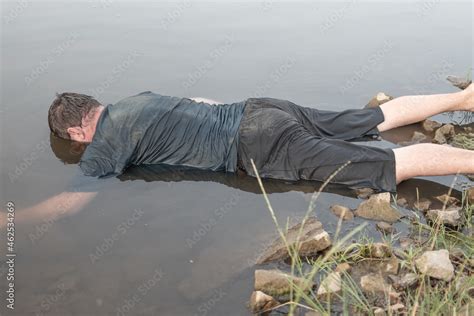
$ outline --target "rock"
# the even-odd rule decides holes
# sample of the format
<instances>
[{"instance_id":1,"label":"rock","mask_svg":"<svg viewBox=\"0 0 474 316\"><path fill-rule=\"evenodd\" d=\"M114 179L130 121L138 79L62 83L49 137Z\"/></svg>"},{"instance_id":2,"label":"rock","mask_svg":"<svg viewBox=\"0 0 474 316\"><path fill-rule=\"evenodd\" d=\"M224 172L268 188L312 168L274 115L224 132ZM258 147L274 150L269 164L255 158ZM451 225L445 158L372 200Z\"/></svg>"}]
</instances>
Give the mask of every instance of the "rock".
<instances>
[{"instance_id":1,"label":"rock","mask_svg":"<svg viewBox=\"0 0 474 316\"><path fill-rule=\"evenodd\" d=\"M307 284L305 279L292 276L279 270L255 270L255 282L254 287L255 291L261 291L265 293L274 297L282 296L287 294L290 292L292 284L296 285L296 286L301 288L305 291L309 291L313 287L314 283L309 281Z\"/></svg>"},{"instance_id":2,"label":"rock","mask_svg":"<svg viewBox=\"0 0 474 316\"><path fill-rule=\"evenodd\" d=\"M268 310L277 306L281 304L271 296L264 293L265 292L259 291L254 291L251 296L249 306L250 304L250 308L253 313L260 313L260 312Z\"/></svg>"},{"instance_id":3,"label":"rock","mask_svg":"<svg viewBox=\"0 0 474 316\"><path fill-rule=\"evenodd\" d=\"M472 80L455 76L450 76L452 75L446 77L446 79L454 86L462 90L466 89L472 82Z\"/></svg>"},{"instance_id":4,"label":"rock","mask_svg":"<svg viewBox=\"0 0 474 316\"><path fill-rule=\"evenodd\" d=\"M299 240L299 248L298 252L300 256L310 256L315 254L319 251L323 250L331 246L331 242L329 234L322 228L322 224L313 217L307 218L307 220L302 230ZM257 262L257 264L261 264L277 260L282 260L288 258L289 256L285 243L279 238L273 242L273 243L262 255ZM286 237L288 244L293 247L296 247L297 238L301 227L301 222L288 230Z\"/></svg>"},{"instance_id":5,"label":"rock","mask_svg":"<svg viewBox=\"0 0 474 316\"><path fill-rule=\"evenodd\" d=\"M416 268L422 273L434 278L449 281L453 278L454 274L454 268L449 258L449 252L443 248L442 250L428 251L424 252L422 256L415 260Z\"/></svg>"},{"instance_id":6,"label":"rock","mask_svg":"<svg viewBox=\"0 0 474 316\"><path fill-rule=\"evenodd\" d=\"M448 206L450 206L455 205L460 203L459 199L458 199L455 197L451 196L447 194L443 194L443 195L438 196L435 198L444 204L445 204Z\"/></svg>"},{"instance_id":7,"label":"rock","mask_svg":"<svg viewBox=\"0 0 474 316\"><path fill-rule=\"evenodd\" d=\"M388 293L392 292L392 287L388 284L387 284L382 276L378 274L372 273L371 273L361 277L360 282L361 289L366 293L371 294L384 293L388 294Z\"/></svg>"},{"instance_id":8,"label":"rock","mask_svg":"<svg viewBox=\"0 0 474 316\"><path fill-rule=\"evenodd\" d=\"M336 272L341 272L341 273L345 272L349 272L351 270L351 266L347 263L342 263L338 265L337 265L335 269Z\"/></svg>"},{"instance_id":9,"label":"rock","mask_svg":"<svg viewBox=\"0 0 474 316\"><path fill-rule=\"evenodd\" d=\"M414 273L407 273L399 279L399 280L396 284L397 289L405 289L410 287L414 285L418 282L418 275Z\"/></svg>"},{"instance_id":10,"label":"rock","mask_svg":"<svg viewBox=\"0 0 474 316\"><path fill-rule=\"evenodd\" d=\"M467 194L466 192L467 198L467 199L470 205L474 205L474 187L470 187L472 188L467 189Z\"/></svg>"},{"instance_id":11,"label":"rock","mask_svg":"<svg viewBox=\"0 0 474 316\"><path fill-rule=\"evenodd\" d=\"M398 206L405 207L409 206L408 205L408 200L407 202L406 198L402 197L403 198L398 198L396 202Z\"/></svg>"},{"instance_id":12,"label":"rock","mask_svg":"<svg viewBox=\"0 0 474 316\"><path fill-rule=\"evenodd\" d=\"M441 127L442 125L441 123L431 120L427 119L423 121L422 124L423 129L428 132L432 132L436 129Z\"/></svg>"},{"instance_id":13,"label":"rock","mask_svg":"<svg viewBox=\"0 0 474 316\"><path fill-rule=\"evenodd\" d=\"M439 223L445 225L454 227L458 227L461 223L461 221L460 208L451 208L444 210L430 210L426 213L426 217L434 223Z\"/></svg>"},{"instance_id":14,"label":"rock","mask_svg":"<svg viewBox=\"0 0 474 316\"><path fill-rule=\"evenodd\" d=\"M372 195L368 200L364 201L360 204L355 212L355 215L368 219L376 220L380 221L384 221L392 223L400 219L402 215L399 211L392 207L390 203L390 192L381 193Z\"/></svg>"},{"instance_id":15,"label":"rock","mask_svg":"<svg viewBox=\"0 0 474 316\"><path fill-rule=\"evenodd\" d=\"M334 205L330 207L331 211L338 217L341 218L341 216L343 220L351 220L355 217L354 216L351 210L347 207L339 205Z\"/></svg>"},{"instance_id":16,"label":"rock","mask_svg":"<svg viewBox=\"0 0 474 316\"><path fill-rule=\"evenodd\" d=\"M402 294L398 292L397 292L394 291L389 293L389 299L391 304L396 303L400 301L402 299L400 299Z\"/></svg>"},{"instance_id":17,"label":"rock","mask_svg":"<svg viewBox=\"0 0 474 316\"><path fill-rule=\"evenodd\" d=\"M390 274L389 273L388 278L390 281L392 285L397 284L400 280L400 278L396 275Z\"/></svg>"},{"instance_id":18,"label":"rock","mask_svg":"<svg viewBox=\"0 0 474 316\"><path fill-rule=\"evenodd\" d=\"M369 188L359 188L355 190L358 198L366 199L376 192L373 189Z\"/></svg>"},{"instance_id":19,"label":"rock","mask_svg":"<svg viewBox=\"0 0 474 316\"><path fill-rule=\"evenodd\" d=\"M393 99L393 97L385 94L384 92L378 92L377 95L372 98L366 106L366 108L371 108L376 107Z\"/></svg>"},{"instance_id":20,"label":"rock","mask_svg":"<svg viewBox=\"0 0 474 316\"><path fill-rule=\"evenodd\" d=\"M390 234L394 232L394 230L393 226L389 223L381 221L376 224L376 228L380 231L385 234Z\"/></svg>"},{"instance_id":21,"label":"rock","mask_svg":"<svg viewBox=\"0 0 474 316\"><path fill-rule=\"evenodd\" d=\"M428 210L432 203L429 199L423 198L418 201L415 202L414 205L415 208L420 211L425 212Z\"/></svg>"},{"instance_id":22,"label":"rock","mask_svg":"<svg viewBox=\"0 0 474 316\"><path fill-rule=\"evenodd\" d=\"M375 308L373 312L374 316L382 316L386 315L385 310L382 308L379 307Z\"/></svg>"},{"instance_id":23,"label":"rock","mask_svg":"<svg viewBox=\"0 0 474 316\"><path fill-rule=\"evenodd\" d=\"M415 131L410 141L403 141L398 143L398 145L402 146L406 146L420 143L426 140L427 138L428 137L424 134L420 132Z\"/></svg>"},{"instance_id":24,"label":"rock","mask_svg":"<svg viewBox=\"0 0 474 316\"><path fill-rule=\"evenodd\" d=\"M420 132L415 131L412 137L411 141L414 143L419 143L427 139L427 136L424 134Z\"/></svg>"},{"instance_id":25,"label":"rock","mask_svg":"<svg viewBox=\"0 0 474 316\"><path fill-rule=\"evenodd\" d=\"M335 294L340 292L342 288L342 283L341 276L340 272L330 272L326 277L321 283L318 289L317 293L317 297L320 298L324 298L328 296L329 295Z\"/></svg>"},{"instance_id":26,"label":"rock","mask_svg":"<svg viewBox=\"0 0 474 316\"><path fill-rule=\"evenodd\" d=\"M399 313L405 308L404 304L400 303L396 303L398 304L391 305L389 308L389 313L392 314L393 312L398 313Z\"/></svg>"},{"instance_id":27,"label":"rock","mask_svg":"<svg viewBox=\"0 0 474 316\"><path fill-rule=\"evenodd\" d=\"M456 135L455 134L454 126L450 124L446 124L436 130L435 135L433 139L433 142L440 144L445 144Z\"/></svg>"},{"instance_id":28,"label":"rock","mask_svg":"<svg viewBox=\"0 0 474 316\"><path fill-rule=\"evenodd\" d=\"M391 256L391 252L390 248L387 244L378 242L379 243L376 243L370 244L368 248L369 256L373 258L384 258L389 257Z\"/></svg>"},{"instance_id":29,"label":"rock","mask_svg":"<svg viewBox=\"0 0 474 316\"><path fill-rule=\"evenodd\" d=\"M389 274L396 275L397 275L399 270L400 260L396 257L394 256L390 258L390 259L383 263L383 271Z\"/></svg>"}]
</instances>

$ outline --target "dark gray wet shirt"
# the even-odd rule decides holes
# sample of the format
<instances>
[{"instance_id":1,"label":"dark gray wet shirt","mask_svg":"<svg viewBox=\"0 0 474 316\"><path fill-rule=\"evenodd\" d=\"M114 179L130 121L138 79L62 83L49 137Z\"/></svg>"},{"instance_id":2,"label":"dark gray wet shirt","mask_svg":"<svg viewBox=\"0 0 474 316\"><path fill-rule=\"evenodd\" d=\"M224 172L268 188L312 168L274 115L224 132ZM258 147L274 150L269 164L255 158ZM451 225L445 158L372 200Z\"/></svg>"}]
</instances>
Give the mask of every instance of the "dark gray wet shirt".
<instances>
[{"instance_id":1,"label":"dark gray wet shirt","mask_svg":"<svg viewBox=\"0 0 474 316\"><path fill-rule=\"evenodd\" d=\"M232 172L236 170L237 160L238 132L245 105L245 101L239 103L218 105L212 105L205 103L199 103L186 98L164 96L150 92L145 92L120 101L113 105L108 105L100 116L92 142L88 146L83 155L79 164L85 175L96 176L104 176L112 174L120 174L127 166L146 164L161 164L185 166L216 171L225 171Z\"/></svg>"}]
</instances>

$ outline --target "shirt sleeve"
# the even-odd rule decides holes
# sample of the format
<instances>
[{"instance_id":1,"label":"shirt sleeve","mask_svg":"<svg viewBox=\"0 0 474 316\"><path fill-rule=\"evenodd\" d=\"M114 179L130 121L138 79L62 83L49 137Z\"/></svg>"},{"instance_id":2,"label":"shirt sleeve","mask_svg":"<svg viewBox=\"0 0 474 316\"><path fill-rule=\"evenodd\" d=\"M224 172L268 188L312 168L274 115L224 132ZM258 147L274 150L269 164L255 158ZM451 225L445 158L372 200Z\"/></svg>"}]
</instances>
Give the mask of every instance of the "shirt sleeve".
<instances>
[{"instance_id":1,"label":"shirt sleeve","mask_svg":"<svg viewBox=\"0 0 474 316\"><path fill-rule=\"evenodd\" d=\"M116 173L117 166L112 160L104 158L87 158L89 159L79 161L79 166L83 173L87 176L99 177L102 176L108 176Z\"/></svg>"},{"instance_id":2,"label":"shirt sleeve","mask_svg":"<svg viewBox=\"0 0 474 316\"><path fill-rule=\"evenodd\" d=\"M65 190L67 192L99 192L103 190L106 182L108 182L107 179L100 178L89 176L84 175L82 171L78 169L71 182L67 186Z\"/></svg>"}]
</instances>

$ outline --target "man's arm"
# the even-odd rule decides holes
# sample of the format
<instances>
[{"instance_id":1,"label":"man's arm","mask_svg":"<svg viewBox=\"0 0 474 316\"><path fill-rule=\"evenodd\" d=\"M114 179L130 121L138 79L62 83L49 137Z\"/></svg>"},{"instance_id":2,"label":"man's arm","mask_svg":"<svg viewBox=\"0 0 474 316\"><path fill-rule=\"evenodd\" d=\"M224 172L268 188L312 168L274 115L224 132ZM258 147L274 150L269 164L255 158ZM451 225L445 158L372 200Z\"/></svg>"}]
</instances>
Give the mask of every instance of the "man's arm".
<instances>
[{"instance_id":1,"label":"man's arm","mask_svg":"<svg viewBox=\"0 0 474 316\"><path fill-rule=\"evenodd\" d=\"M192 100L196 102L202 102L214 105L222 104L222 102L220 102L213 100L205 98L197 97L193 97L195 98L189 98Z\"/></svg>"},{"instance_id":2,"label":"man's arm","mask_svg":"<svg viewBox=\"0 0 474 316\"><path fill-rule=\"evenodd\" d=\"M80 210L92 200L97 194L97 192L63 192L33 206L22 210L15 210L14 215L15 224L26 223L39 223L45 221L54 221L61 217L73 214ZM1 210L0 215L0 228L6 227L7 222L7 213Z\"/></svg>"}]
</instances>

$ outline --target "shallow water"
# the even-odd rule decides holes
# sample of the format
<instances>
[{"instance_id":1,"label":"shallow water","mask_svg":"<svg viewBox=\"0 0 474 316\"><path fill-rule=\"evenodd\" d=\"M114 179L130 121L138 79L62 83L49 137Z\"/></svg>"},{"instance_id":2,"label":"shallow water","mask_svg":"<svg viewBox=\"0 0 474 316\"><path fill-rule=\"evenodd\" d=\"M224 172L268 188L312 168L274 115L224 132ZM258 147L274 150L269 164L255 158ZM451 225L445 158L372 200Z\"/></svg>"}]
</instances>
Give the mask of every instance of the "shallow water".
<instances>
[{"instance_id":1,"label":"shallow water","mask_svg":"<svg viewBox=\"0 0 474 316\"><path fill-rule=\"evenodd\" d=\"M110 0L97 2L2 2L3 20L2 30L1 201L13 200L20 210L62 191L76 172L77 166L61 164L50 150L46 113L55 92L72 91L92 94L104 103L113 103L124 97L148 90L170 95L208 97L227 103L253 96L269 96L288 99L302 105L335 110L363 107L376 92L383 91L396 96L405 94L455 91L444 79L447 74L464 75L472 66L472 4L431 1L416 3L302 3L292 4L269 1L230 3L197 3L190 1L171 3L130 3ZM275 236L273 224L254 179L243 176L206 173L177 173L135 168L119 179L108 179L104 190L81 212L45 226L17 227L16 300L15 315L248 315L245 305L251 293L253 282L253 264L262 248ZM280 220L303 215L316 184L291 185L270 180L266 185ZM330 233L334 231L337 218L327 209L335 202L354 208L359 202L352 191L332 187L316 204L317 215ZM424 197L444 194L453 177L438 177L409 181L399 186L399 194L413 200L417 186ZM3 287L6 270L2 269L1 311L6 313ZM342 226L345 232L365 221L356 219ZM373 222L369 222L368 234L377 237ZM373 145L394 146L387 142L379 142ZM5 249L1 244L3 268ZM385 137L398 140L399 134ZM19 176L12 176L19 167ZM111 244L110 238L119 235Z\"/></svg>"}]
</instances>

